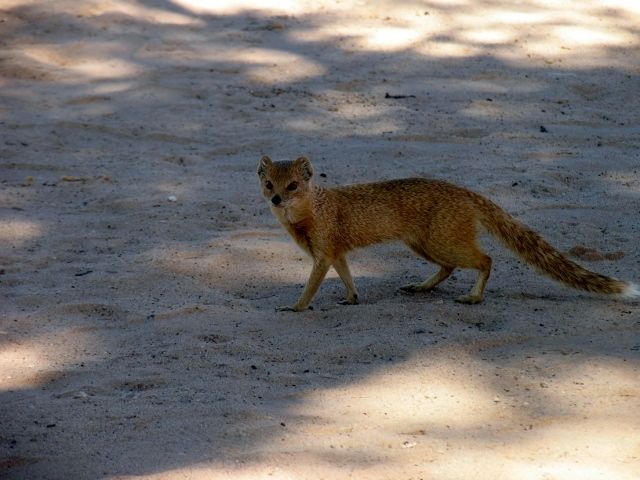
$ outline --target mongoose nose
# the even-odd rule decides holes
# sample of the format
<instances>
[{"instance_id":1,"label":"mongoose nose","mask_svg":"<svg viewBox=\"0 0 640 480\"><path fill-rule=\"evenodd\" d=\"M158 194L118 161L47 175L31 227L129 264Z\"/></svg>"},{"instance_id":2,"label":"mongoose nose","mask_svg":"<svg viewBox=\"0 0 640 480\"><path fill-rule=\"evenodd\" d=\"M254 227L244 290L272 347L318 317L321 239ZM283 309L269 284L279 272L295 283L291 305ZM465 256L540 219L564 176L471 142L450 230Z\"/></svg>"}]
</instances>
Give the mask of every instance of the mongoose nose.
<instances>
[{"instance_id":1,"label":"mongoose nose","mask_svg":"<svg viewBox=\"0 0 640 480\"><path fill-rule=\"evenodd\" d=\"M281 203L281 199L279 195L277 195L272 198L272 203L277 206L278 205Z\"/></svg>"}]
</instances>

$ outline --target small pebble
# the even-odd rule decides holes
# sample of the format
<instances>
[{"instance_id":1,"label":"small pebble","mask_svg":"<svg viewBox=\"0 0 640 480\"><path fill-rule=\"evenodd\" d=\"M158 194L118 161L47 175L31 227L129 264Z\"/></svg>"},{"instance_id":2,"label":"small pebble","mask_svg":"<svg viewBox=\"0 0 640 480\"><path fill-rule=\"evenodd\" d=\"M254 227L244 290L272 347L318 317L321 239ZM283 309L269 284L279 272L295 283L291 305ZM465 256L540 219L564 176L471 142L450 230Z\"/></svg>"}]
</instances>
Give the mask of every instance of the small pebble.
<instances>
[{"instance_id":1,"label":"small pebble","mask_svg":"<svg viewBox=\"0 0 640 480\"><path fill-rule=\"evenodd\" d=\"M175 202L177 201L177 197L173 195L169 195L171 196L168 196L167 200L171 202Z\"/></svg>"}]
</instances>

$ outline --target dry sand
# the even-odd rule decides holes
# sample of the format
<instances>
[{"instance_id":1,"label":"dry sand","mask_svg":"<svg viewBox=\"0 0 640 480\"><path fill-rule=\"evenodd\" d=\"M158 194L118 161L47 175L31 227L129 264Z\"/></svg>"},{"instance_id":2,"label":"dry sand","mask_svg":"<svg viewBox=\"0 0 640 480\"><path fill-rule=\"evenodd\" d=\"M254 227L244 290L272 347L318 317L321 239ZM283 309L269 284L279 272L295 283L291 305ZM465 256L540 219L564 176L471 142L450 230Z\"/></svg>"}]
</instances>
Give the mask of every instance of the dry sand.
<instances>
[{"instance_id":1,"label":"dry sand","mask_svg":"<svg viewBox=\"0 0 640 480\"><path fill-rule=\"evenodd\" d=\"M274 307L296 301L311 265L278 225L260 194L255 169L262 153L279 159L309 155L323 185L429 175L456 182L485 194L543 234L562 251L586 246L581 262L593 270L637 282L640 278L640 7L631 0L408 1L1 0L0 10L0 478L17 479L545 479L640 479L640 312L637 302L604 300L568 290L533 272L491 241L486 242L495 264L483 305L457 305L452 299L470 290L475 274L461 271L431 294L398 295L397 286L427 277L434 269L397 244L352 253L350 262L363 303L354 307L337 306L345 289L332 271L307 313L275 313Z\"/></svg>"}]
</instances>

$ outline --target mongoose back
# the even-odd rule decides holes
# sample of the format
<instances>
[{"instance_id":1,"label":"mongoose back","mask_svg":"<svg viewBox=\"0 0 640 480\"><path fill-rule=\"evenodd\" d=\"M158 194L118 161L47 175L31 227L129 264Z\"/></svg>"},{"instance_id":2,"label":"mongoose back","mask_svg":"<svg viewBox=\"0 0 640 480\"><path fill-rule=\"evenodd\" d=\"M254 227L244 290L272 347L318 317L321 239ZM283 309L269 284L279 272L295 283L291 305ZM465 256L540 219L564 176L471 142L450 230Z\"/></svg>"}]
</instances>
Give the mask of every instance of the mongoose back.
<instances>
[{"instance_id":1,"label":"mongoose back","mask_svg":"<svg viewBox=\"0 0 640 480\"><path fill-rule=\"evenodd\" d=\"M412 178L327 188L313 184L313 168L309 158L301 157L294 161L273 161L264 155L259 162L258 174L265 197L273 213L299 246L313 258L312 272L300 297L293 306L277 308L281 310L301 311L307 309L331 266L335 268L347 290L347 298L340 304L357 304L358 296L345 255L351 250L382 242L401 241L417 254L440 268L436 274L421 283L404 285L401 289L408 292L428 291L449 277L456 268L478 270L477 279L469 294L458 298L458 302L474 304L482 301L485 286L490 275L492 259L480 249L478 239L482 227L531 266L566 286L579 290L613 297L632 298L640 296L640 289L635 284L614 279L588 270L568 259L540 236L487 198L459 186L443 181L419 178Z\"/></svg>"}]
</instances>

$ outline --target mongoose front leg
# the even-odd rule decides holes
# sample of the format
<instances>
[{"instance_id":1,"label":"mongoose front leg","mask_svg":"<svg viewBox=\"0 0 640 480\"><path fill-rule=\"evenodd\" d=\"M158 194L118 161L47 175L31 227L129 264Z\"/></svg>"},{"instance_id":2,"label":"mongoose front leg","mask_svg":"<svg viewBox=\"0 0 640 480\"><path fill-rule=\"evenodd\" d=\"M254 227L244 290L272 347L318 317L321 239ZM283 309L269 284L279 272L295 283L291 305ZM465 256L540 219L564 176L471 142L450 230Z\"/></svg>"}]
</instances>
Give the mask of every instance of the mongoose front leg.
<instances>
[{"instance_id":1,"label":"mongoose front leg","mask_svg":"<svg viewBox=\"0 0 640 480\"><path fill-rule=\"evenodd\" d=\"M337 302L342 305L354 305L358 303L358 295L347 261L345 256L341 255L333 264L333 266L343 282L347 291L347 297L344 301Z\"/></svg>"},{"instance_id":2,"label":"mongoose front leg","mask_svg":"<svg viewBox=\"0 0 640 480\"><path fill-rule=\"evenodd\" d=\"M306 310L315 295L326 275L332 263L332 261L328 258L322 258L314 261L312 271L301 295L298 300L293 306L289 307L288 306L275 308L278 311L291 311L298 312Z\"/></svg>"}]
</instances>

